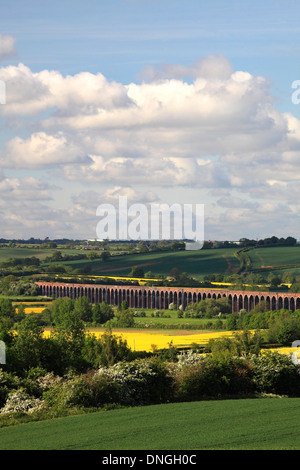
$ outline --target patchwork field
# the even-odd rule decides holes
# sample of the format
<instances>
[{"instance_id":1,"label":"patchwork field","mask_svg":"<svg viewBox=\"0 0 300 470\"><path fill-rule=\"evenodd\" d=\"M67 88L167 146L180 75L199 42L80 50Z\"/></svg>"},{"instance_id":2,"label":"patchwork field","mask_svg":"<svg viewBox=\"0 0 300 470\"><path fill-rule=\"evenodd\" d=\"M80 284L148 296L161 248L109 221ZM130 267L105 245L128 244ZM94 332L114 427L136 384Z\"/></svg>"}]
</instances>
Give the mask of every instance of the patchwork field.
<instances>
[{"instance_id":1,"label":"patchwork field","mask_svg":"<svg viewBox=\"0 0 300 470\"><path fill-rule=\"evenodd\" d=\"M89 266L91 270L90 274L95 275L120 276L128 276L134 266L142 267L145 273L151 270L156 276L169 274L172 268L176 267L182 272L186 272L201 281L206 274L219 273L229 275L238 272L240 268L240 262L236 254L238 248L221 248L192 251L162 252L141 253L122 255L115 254L106 262L99 259L90 259L57 261L56 264L64 264L76 269ZM300 246L286 246L255 248L245 252L251 261L251 269L280 270L288 269L300 274ZM64 255L73 256L84 252L80 250L72 250L64 248L51 249L16 247L0 247L0 262L12 258L38 257L41 261L59 251Z\"/></svg>"},{"instance_id":2,"label":"patchwork field","mask_svg":"<svg viewBox=\"0 0 300 470\"><path fill-rule=\"evenodd\" d=\"M176 267L182 272L186 272L198 279L202 279L204 275L217 272L222 273L231 274L238 271L240 265L238 260L234 254L236 249L230 249L207 250L189 251L166 252L135 254L131 254L124 256L117 256L111 257L109 261L105 263L96 259L88 263L91 268L91 274L108 275L128 276L133 266L138 266L143 268L145 273L151 271L157 275L169 275L172 268ZM74 268L82 267L86 264L86 260L65 262L64 264L72 266Z\"/></svg>"}]
</instances>

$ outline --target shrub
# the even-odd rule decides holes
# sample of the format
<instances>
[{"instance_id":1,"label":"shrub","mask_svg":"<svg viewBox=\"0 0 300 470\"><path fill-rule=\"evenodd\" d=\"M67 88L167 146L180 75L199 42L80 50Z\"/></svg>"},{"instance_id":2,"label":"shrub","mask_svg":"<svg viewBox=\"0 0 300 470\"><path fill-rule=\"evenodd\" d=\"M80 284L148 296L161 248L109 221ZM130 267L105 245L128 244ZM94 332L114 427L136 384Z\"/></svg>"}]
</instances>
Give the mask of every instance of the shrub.
<instances>
[{"instance_id":1,"label":"shrub","mask_svg":"<svg viewBox=\"0 0 300 470\"><path fill-rule=\"evenodd\" d=\"M37 411L41 409L45 406L44 402L38 398L35 398L28 395L23 389L16 390L12 391L9 394L5 405L0 411L1 414L21 412L32 413Z\"/></svg>"},{"instance_id":2,"label":"shrub","mask_svg":"<svg viewBox=\"0 0 300 470\"><path fill-rule=\"evenodd\" d=\"M84 379L87 380L90 392L90 400L91 406L98 407L108 404L115 404L119 403L121 394L121 386L115 379L113 375L108 368L103 368L93 375L92 379Z\"/></svg>"},{"instance_id":3,"label":"shrub","mask_svg":"<svg viewBox=\"0 0 300 470\"><path fill-rule=\"evenodd\" d=\"M165 402L170 397L172 388L172 380L164 363L158 359L138 359L129 363L123 362L118 363L109 368L101 368L95 375L93 379L94 384L98 384L99 388L98 392L94 391L94 393L99 393L102 399L109 395L103 386L106 386L113 391L114 398L119 404L129 406L137 406Z\"/></svg>"},{"instance_id":4,"label":"shrub","mask_svg":"<svg viewBox=\"0 0 300 470\"><path fill-rule=\"evenodd\" d=\"M0 408L3 407L6 401L11 390L18 388L18 387L20 383L20 379L12 374L4 371L0 369Z\"/></svg>"},{"instance_id":5,"label":"shrub","mask_svg":"<svg viewBox=\"0 0 300 470\"><path fill-rule=\"evenodd\" d=\"M300 396L300 381L299 366L294 365L289 357L283 354L276 352L268 352L260 356L253 356L251 360L253 367L253 380L258 392L267 393L280 394L292 396Z\"/></svg>"},{"instance_id":6,"label":"shrub","mask_svg":"<svg viewBox=\"0 0 300 470\"><path fill-rule=\"evenodd\" d=\"M300 337L300 324L299 317L288 314L283 315L279 315L275 317L270 320L270 327L268 333L268 338L270 342L277 342L283 345L288 345L292 342Z\"/></svg>"},{"instance_id":7,"label":"shrub","mask_svg":"<svg viewBox=\"0 0 300 470\"><path fill-rule=\"evenodd\" d=\"M58 409L65 408L69 408L75 406L82 407L86 407L90 406L91 402L90 397L90 392L88 386L84 380L82 376L74 376L59 383L45 392L44 391L43 397L46 403L50 406Z\"/></svg>"},{"instance_id":8,"label":"shrub","mask_svg":"<svg viewBox=\"0 0 300 470\"><path fill-rule=\"evenodd\" d=\"M219 397L223 396L248 394L253 391L252 374L251 366L247 360L236 358L231 358L230 360L221 362L213 359L206 359L193 364L187 365L175 373L175 381L176 385L175 398L176 401L189 401L202 399L206 397Z\"/></svg>"}]
</instances>

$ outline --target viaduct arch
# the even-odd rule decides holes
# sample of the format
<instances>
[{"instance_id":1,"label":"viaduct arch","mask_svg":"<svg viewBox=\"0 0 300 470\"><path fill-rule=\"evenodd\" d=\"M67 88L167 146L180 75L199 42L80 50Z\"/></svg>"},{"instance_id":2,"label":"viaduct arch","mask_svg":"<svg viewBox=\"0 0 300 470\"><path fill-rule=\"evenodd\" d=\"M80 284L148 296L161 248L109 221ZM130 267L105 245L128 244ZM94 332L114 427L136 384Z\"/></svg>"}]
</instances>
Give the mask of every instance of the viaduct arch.
<instances>
[{"instance_id":1,"label":"viaduct arch","mask_svg":"<svg viewBox=\"0 0 300 470\"><path fill-rule=\"evenodd\" d=\"M154 287L144 286L103 285L91 284L61 283L42 282L34 283L39 286L40 295L57 298L66 296L75 299L82 296L86 296L90 302L94 303L105 301L109 304L114 305L118 305L125 300L128 304L130 308L145 308L168 309L170 302L185 309L188 304L211 298L218 299L223 297L227 297L232 308L232 313L237 312L242 309L249 311L255 307L261 301L265 301L267 310L278 310L282 308L294 311L300 308L300 293L284 293L253 291L240 291L205 288Z\"/></svg>"}]
</instances>

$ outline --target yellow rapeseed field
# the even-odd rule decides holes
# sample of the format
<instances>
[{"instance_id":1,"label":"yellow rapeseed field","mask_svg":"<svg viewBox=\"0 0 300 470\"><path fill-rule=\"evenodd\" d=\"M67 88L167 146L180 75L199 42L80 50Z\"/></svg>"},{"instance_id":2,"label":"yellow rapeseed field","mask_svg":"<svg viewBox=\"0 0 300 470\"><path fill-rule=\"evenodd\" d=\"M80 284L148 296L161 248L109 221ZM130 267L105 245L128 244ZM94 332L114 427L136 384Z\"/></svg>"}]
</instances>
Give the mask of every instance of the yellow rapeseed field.
<instances>
[{"instance_id":1,"label":"yellow rapeseed field","mask_svg":"<svg viewBox=\"0 0 300 470\"><path fill-rule=\"evenodd\" d=\"M180 333L176 331L168 332L163 332L156 330L147 331L145 332L140 330L132 331L116 331L112 331L116 336L120 336L124 340L126 340L128 345L132 350L139 351L152 351L155 349L159 349L168 348L171 344L176 347L189 347L194 343L203 345L213 338L218 338L226 336L233 336L233 332L214 332L208 333L196 332ZM90 333L94 334L97 338L101 337L104 332L103 330L90 330Z\"/></svg>"},{"instance_id":2,"label":"yellow rapeseed field","mask_svg":"<svg viewBox=\"0 0 300 470\"><path fill-rule=\"evenodd\" d=\"M44 307L25 307L24 310L25 314L36 313L41 313L45 310L46 306L42 306ZM16 311L18 314L18 308L17 306Z\"/></svg>"},{"instance_id":3,"label":"yellow rapeseed field","mask_svg":"<svg viewBox=\"0 0 300 470\"><path fill-rule=\"evenodd\" d=\"M47 307L25 307L24 312L25 310L25 314L36 313L42 313L45 309Z\"/></svg>"},{"instance_id":4,"label":"yellow rapeseed field","mask_svg":"<svg viewBox=\"0 0 300 470\"><path fill-rule=\"evenodd\" d=\"M172 345L175 347L190 347L194 344L203 345L207 344L210 339L216 339L224 337L233 337L235 332L228 331L222 332L184 332L180 332L175 330L162 332L157 330L146 331L138 330L113 330L112 333L116 336L126 340L129 347L135 351L141 351L152 352L161 349L168 348ZM283 347L275 349L269 349L264 351L275 351L289 355L298 350L300 355L300 348ZM91 329L86 332L100 338L105 333L105 329ZM50 337L51 332L48 328L44 332L44 337Z\"/></svg>"}]
</instances>

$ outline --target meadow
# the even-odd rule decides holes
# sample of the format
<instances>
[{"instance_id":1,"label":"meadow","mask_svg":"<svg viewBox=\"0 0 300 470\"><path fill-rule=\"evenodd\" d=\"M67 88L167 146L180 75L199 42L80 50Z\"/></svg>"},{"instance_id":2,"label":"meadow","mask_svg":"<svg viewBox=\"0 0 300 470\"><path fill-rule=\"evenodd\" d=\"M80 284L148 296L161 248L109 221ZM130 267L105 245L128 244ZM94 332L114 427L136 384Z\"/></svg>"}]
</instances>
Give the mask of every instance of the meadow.
<instances>
[{"instance_id":1,"label":"meadow","mask_svg":"<svg viewBox=\"0 0 300 470\"><path fill-rule=\"evenodd\" d=\"M299 422L300 418L300 398L262 398L261 399L225 400L176 403L103 411L45 421L27 423L0 429L0 450L131 450L242 450L299 450L300 446Z\"/></svg>"}]
</instances>

